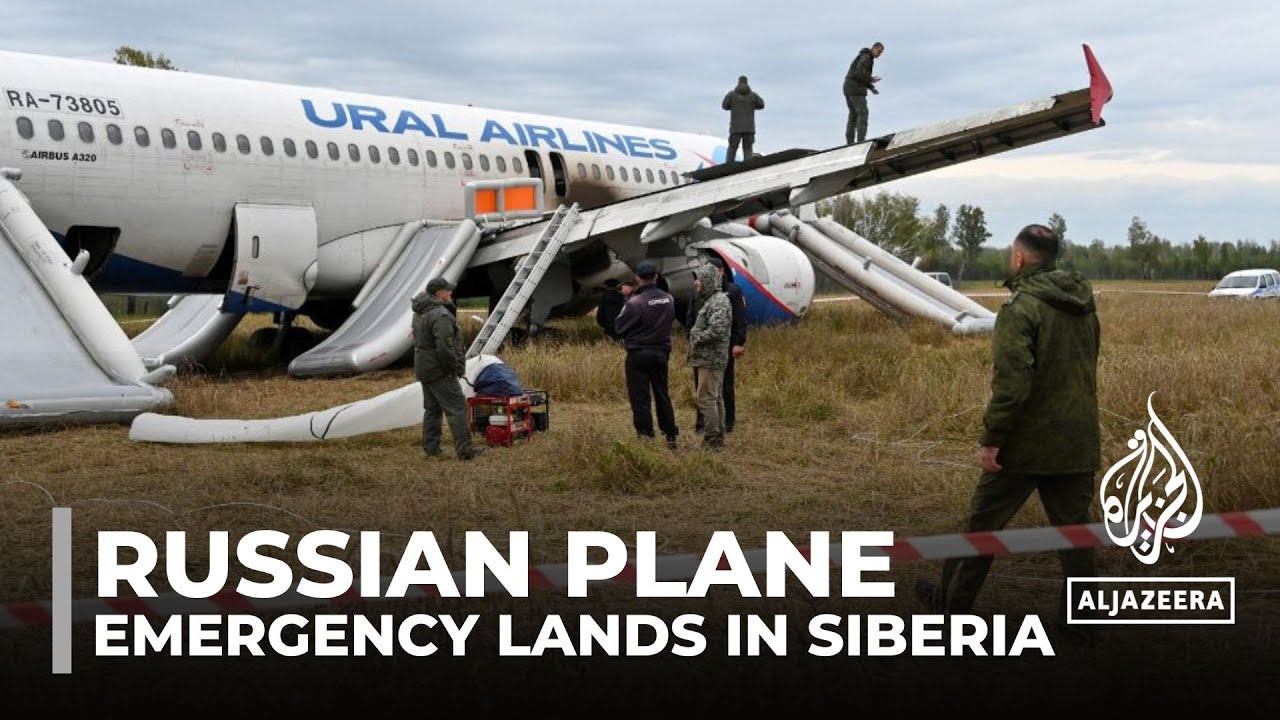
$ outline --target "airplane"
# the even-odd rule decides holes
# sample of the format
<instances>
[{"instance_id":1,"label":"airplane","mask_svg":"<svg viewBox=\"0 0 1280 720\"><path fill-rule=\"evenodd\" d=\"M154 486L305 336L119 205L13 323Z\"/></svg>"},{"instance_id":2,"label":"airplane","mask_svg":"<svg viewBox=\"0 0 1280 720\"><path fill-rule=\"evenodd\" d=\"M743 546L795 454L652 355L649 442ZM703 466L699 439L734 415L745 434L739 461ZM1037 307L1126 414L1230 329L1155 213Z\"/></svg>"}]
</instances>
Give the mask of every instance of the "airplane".
<instances>
[{"instance_id":1,"label":"airplane","mask_svg":"<svg viewBox=\"0 0 1280 720\"><path fill-rule=\"evenodd\" d=\"M594 307L605 279L631 280L639 260L654 260L682 309L691 297L693 271L713 253L721 256L746 298L750 326L798 321L813 303L816 265L889 312L896 306L958 324L977 317L952 296L931 301L910 268L894 268L897 285L858 276L885 259L853 246L859 238L832 238L781 223L776 214L884 182L1101 127L1101 107L1112 98L1109 83L1086 44L1089 87L821 151L794 149L726 164L723 137L531 113L0 51L0 192L11 182L17 194L0 194L0 217L24 208L28 231L36 218L62 250L61 267L35 272L35 252L7 234L51 294L50 273L75 274L97 294L170 295L180 302L159 322L168 353L140 354L144 371L130 358L108 384L156 384L181 356L207 357L247 313L271 313L279 326L272 341L279 347L300 315L335 334L289 365L295 377L331 376L387 367L408 351L406 300L436 273L456 278L456 297L488 297L491 313L520 280L521 266L554 242L522 296L534 331L553 317L582 314ZM43 413L38 386L66 384L31 360L47 349L31 347L0 393L0 422L126 418L163 400L116 404L106 413L67 406L103 393L77 389ZM82 345L89 334L127 355L107 329L75 327ZM25 315L30 330L35 309L0 313L0 328ZM102 367L105 349L86 353ZM380 328L375 339L358 325ZM17 366L12 352L0 361ZM21 275L8 283L35 282Z\"/></svg>"}]
</instances>

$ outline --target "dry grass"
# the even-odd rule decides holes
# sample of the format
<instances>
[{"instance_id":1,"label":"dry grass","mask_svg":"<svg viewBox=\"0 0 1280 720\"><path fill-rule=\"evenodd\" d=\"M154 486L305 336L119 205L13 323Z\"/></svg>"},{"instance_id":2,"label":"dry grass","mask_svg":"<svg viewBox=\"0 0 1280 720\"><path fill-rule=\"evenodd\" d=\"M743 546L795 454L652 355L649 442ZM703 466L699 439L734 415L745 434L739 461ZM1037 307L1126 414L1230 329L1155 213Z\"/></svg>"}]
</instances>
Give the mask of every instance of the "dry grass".
<instances>
[{"instance_id":1,"label":"dry grass","mask_svg":"<svg viewBox=\"0 0 1280 720\"><path fill-rule=\"evenodd\" d=\"M388 563L412 530L434 530L452 563L460 561L463 532L480 529L497 539L512 530L528 530L535 562L563 562L566 531L604 529L627 538L639 530L655 530L662 553L699 551L714 530L733 529L746 547L760 546L768 530L783 530L800 542L813 530L888 529L903 536L956 532L978 472L974 463L976 428L988 390L988 340L952 337L931 324L899 327L859 302L819 305L800 326L756 330L738 367L739 429L720 456L701 453L694 435L691 374L683 361L684 340L677 339L670 378L683 434L678 454L634 440L622 379L623 351L597 338L590 319L564 323L560 339L509 351L505 357L527 385L549 390L552 431L514 449L494 449L475 464L423 460L415 428L312 445L168 446L130 443L125 426L98 426L0 435L0 549L0 601L48 598L49 499L75 508L75 596L95 594L92 533L105 529L134 529L160 539L166 530L245 532L268 527L296 534L320 527L383 531ZM1099 300L1104 337L1100 376L1105 461L1118 460L1130 434L1145 423L1147 394L1192 461L1207 495L1207 512L1280 506L1277 370L1280 365L1280 302L1216 302L1204 297L1105 293ZM401 367L343 380L291 380L280 367L268 372L209 372L175 380L176 413L201 417L273 417L307 412L378 394L412 381L411 369ZM1190 543L1163 562L1161 572L1236 575L1244 586L1280 580L1275 539ZM1000 559L989 587L989 601L1053 603L1041 582L1057 573L1057 558L1047 553ZM1015 526L1045 525L1042 508L1033 500L1014 521ZM1122 573L1140 573L1124 553L1108 552L1104 558ZM239 369L247 323L223 360ZM927 568L915 565L894 570L900 579ZM200 568L198 551L188 561Z\"/></svg>"}]
</instances>

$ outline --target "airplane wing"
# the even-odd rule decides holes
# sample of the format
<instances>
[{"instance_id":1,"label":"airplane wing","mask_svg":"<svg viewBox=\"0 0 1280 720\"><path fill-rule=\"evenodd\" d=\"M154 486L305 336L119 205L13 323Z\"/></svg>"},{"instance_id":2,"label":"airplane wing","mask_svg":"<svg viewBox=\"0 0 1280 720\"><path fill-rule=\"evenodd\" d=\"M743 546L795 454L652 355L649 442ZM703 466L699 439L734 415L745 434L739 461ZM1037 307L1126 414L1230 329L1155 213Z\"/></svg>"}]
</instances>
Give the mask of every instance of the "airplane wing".
<instances>
[{"instance_id":1,"label":"airplane wing","mask_svg":"<svg viewBox=\"0 0 1280 720\"><path fill-rule=\"evenodd\" d=\"M694 182L582 211L563 246L568 250L589 239L634 239L644 245L691 229L705 218L714 223L801 205L902 178L1103 127L1102 107L1113 98L1111 86L1088 45L1083 47L1090 78L1089 87L1019 103L823 151L793 150L729 165L715 166L690 175ZM471 261L472 268L529 253L547 223L546 219L510 228L481 243Z\"/></svg>"}]
</instances>

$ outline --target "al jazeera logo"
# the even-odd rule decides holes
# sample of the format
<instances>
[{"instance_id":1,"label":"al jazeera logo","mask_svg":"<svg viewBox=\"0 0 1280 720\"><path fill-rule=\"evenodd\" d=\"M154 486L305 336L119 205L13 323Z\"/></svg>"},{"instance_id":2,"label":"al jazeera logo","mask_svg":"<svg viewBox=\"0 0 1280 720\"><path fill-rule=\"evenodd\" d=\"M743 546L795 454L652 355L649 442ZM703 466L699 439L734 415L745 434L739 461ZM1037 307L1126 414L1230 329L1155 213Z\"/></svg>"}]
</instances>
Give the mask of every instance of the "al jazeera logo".
<instances>
[{"instance_id":1,"label":"al jazeera logo","mask_svg":"<svg viewBox=\"0 0 1280 720\"><path fill-rule=\"evenodd\" d=\"M1164 554L1176 552L1172 542L1191 536L1203 516L1203 494L1198 476L1175 438L1157 415L1152 404L1153 392L1146 401L1149 419L1145 429L1138 428L1126 445L1130 452L1108 469L1099 487L1105 529L1113 544L1130 550L1136 561L1145 566L1155 566ZM1114 577L1068 578L1068 624L1234 624L1235 579L1219 577Z\"/></svg>"}]
</instances>

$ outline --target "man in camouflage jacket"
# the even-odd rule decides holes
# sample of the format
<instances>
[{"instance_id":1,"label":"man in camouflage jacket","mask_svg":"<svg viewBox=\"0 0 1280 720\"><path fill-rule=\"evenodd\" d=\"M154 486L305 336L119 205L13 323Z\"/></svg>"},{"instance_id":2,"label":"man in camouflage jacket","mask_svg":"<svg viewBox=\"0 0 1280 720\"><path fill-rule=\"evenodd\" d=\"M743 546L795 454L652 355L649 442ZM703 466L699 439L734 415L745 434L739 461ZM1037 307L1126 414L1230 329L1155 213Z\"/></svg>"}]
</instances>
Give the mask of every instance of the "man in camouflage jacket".
<instances>
[{"instance_id":1,"label":"man in camouflage jacket","mask_svg":"<svg viewBox=\"0 0 1280 720\"><path fill-rule=\"evenodd\" d=\"M705 423L703 444L704 448L719 449L724 445L725 409L723 399L723 374L728 361L732 329L733 311L728 297L722 288L718 269L710 263L697 267L695 278L695 286L700 307L688 336L688 362L695 370L697 404Z\"/></svg>"},{"instance_id":2,"label":"man in camouflage jacket","mask_svg":"<svg viewBox=\"0 0 1280 720\"><path fill-rule=\"evenodd\" d=\"M466 401L459 380L465 377L465 359L466 347L463 335L457 323L452 298L453 285L444 278L434 278L428 284L425 291L412 297L415 376L422 386L424 407L422 445L425 454L429 457L441 456L442 416L447 417L457 457L462 460L470 460L482 454L487 449L475 445L470 434Z\"/></svg>"},{"instance_id":3,"label":"man in camouflage jacket","mask_svg":"<svg viewBox=\"0 0 1280 720\"><path fill-rule=\"evenodd\" d=\"M1012 243L1010 265L1013 275L1005 284L1014 292L998 312L994 331L992 393L983 416L979 460L983 473L973 496L965 532L988 532L1003 529L1036 490L1052 525L1088 524L1094 496L1094 475L1101 465L1097 379L1100 331L1091 284L1078 273L1056 268L1060 240L1044 225L1028 225ZM936 610L948 613L969 613L993 561L990 555L946 561L939 588L926 581L917 582L917 595ZM1078 577L1096 576L1094 550L1080 549L1060 553L1064 575ZM1061 608L1065 617L1065 582Z\"/></svg>"}]
</instances>

